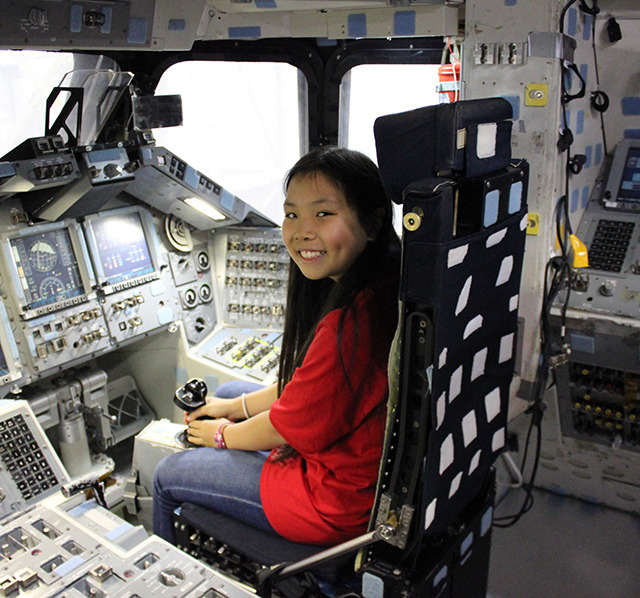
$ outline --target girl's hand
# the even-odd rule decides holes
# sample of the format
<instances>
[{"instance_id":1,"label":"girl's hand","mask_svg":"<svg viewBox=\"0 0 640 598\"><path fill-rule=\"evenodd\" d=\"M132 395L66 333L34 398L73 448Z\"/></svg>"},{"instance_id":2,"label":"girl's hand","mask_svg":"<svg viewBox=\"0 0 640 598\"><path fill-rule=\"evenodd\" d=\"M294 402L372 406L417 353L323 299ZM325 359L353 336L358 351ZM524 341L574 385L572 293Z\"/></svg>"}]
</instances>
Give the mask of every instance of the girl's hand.
<instances>
[{"instance_id":1,"label":"girl's hand","mask_svg":"<svg viewBox=\"0 0 640 598\"><path fill-rule=\"evenodd\" d=\"M208 420L194 420L190 422L187 431L188 440L194 444L201 446L218 448L214 438L215 434L219 427L230 421L222 417L222 419Z\"/></svg>"},{"instance_id":2,"label":"girl's hand","mask_svg":"<svg viewBox=\"0 0 640 598\"><path fill-rule=\"evenodd\" d=\"M190 413L185 413L185 423L189 424L191 422L201 417L206 416L215 419L225 418L229 420L235 420L235 400L215 398L210 398L205 406L203 406Z\"/></svg>"}]
</instances>

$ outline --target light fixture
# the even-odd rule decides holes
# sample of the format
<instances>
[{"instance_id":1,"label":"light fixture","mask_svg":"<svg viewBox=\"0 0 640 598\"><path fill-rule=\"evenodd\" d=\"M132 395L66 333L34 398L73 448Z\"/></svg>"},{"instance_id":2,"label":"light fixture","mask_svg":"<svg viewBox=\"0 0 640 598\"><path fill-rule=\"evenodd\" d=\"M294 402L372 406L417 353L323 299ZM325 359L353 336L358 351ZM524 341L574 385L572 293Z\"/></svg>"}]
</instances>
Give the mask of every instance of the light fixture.
<instances>
[{"instance_id":1,"label":"light fixture","mask_svg":"<svg viewBox=\"0 0 640 598\"><path fill-rule=\"evenodd\" d=\"M192 197L186 197L183 201L188 205L210 218L216 221L220 221L225 219L225 216L214 208L208 203L200 198Z\"/></svg>"}]
</instances>

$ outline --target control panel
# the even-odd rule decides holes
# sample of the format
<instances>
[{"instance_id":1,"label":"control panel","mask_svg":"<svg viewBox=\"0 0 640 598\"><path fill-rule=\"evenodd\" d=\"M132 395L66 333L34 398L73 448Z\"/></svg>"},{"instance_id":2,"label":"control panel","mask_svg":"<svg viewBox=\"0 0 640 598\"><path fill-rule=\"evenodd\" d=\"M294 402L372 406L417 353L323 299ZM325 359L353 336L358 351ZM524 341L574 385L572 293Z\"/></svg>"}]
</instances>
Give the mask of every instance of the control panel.
<instances>
[{"instance_id":1,"label":"control panel","mask_svg":"<svg viewBox=\"0 0 640 598\"><path fill-rule=\"evenodd\" d=\"M96 503L95 499L87 500L83 492L74 495L68 474L57 458L26 401L5 401L0 404L0 523L0 595L9 597L28 595L61 598L94 598L112 596L139 597L153 596L204 598L244 598L254 595L156 536L150 537L142 526L134 526Z\"/></svg>"}]
</instances>

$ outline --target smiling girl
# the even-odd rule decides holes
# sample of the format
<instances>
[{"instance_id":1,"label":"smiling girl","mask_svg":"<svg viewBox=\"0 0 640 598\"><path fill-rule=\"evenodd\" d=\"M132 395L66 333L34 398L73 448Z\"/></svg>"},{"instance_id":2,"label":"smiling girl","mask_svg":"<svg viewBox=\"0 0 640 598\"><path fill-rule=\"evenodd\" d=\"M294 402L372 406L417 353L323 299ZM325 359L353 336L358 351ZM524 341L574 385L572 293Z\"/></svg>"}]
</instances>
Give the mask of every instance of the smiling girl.
<instances>
[{"instance_id":1,"label":"smiling girl","mask_svg":"<svg viewBox=\"0 0 640 598\"><path fill-rule=\"evenodd\" d=\"M373 503L384 434L388 388L387 367L390 347L397 323L400 244L392 223L392 208L374 163L360 152L332 147L316 149L300 159L285 178L283 238L291 257L287 303L278 384L255 390L255 384L233 399L210 398L207 405L187 416L189 441L206 448L175 453L159 463L154 476L154 532L173 542L172 511L183 502L193 502L298 542L323 545L337 544L365 532ZM224 384L216 394L224 397Z\"/></svg>"}]
</instances>

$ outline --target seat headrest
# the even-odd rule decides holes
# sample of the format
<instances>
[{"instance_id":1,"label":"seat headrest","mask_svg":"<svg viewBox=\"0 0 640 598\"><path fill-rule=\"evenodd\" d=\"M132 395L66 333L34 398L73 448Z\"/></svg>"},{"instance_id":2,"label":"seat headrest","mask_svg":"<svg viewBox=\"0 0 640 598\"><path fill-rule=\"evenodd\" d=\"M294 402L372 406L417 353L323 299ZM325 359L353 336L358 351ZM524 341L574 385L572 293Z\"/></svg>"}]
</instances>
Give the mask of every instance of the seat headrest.
<instances>
[{"instance_id":1,"label":"seat headrest","mask_svg":"<svg viewBox=\"0 0 640 598\"><path fill-rule=\"evenodd\" d=\"M402 204L402 193L410 183L424 179L440 176L455 178L480 176L506 167L511 159L511 130L512 106L505 98L496 97L429 106L401 113L383 116L375 120L374 127L378 164L385 189L394 202Z\"/></svg>"}]
</instances>

